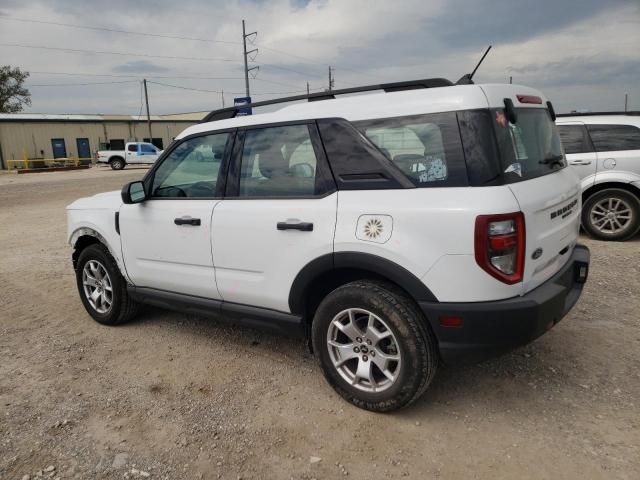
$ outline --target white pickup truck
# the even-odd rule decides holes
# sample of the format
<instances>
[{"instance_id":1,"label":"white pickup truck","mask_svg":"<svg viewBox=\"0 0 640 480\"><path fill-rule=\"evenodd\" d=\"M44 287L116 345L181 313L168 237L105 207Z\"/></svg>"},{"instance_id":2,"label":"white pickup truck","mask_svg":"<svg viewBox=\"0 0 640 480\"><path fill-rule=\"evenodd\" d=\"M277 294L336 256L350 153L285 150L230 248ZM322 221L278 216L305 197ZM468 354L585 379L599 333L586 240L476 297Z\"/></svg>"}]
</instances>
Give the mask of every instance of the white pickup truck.
<instances>
[{"instance_id":1,"label":"white pickup truck","mask_svg":"<svg viewBox=\"0 0 640 480\"><path fill-rule=\"evenodd\" d=\"M113 170L121 170L128 164L153 164L158 158L163 151L159 149L151 143L141 142L128 142L125 146L125 150L106 150L98 151L98 155L97 162L109 164Z\"/></svg>"}]
</instances>

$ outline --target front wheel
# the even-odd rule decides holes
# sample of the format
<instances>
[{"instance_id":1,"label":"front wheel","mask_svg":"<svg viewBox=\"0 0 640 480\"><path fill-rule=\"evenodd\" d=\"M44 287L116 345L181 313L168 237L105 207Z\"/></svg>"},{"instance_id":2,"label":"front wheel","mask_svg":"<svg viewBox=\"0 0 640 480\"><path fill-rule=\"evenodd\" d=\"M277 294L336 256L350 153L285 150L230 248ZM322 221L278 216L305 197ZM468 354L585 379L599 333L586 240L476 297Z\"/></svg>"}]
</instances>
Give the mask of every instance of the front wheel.
<instances>
[{"instance_id":1,"label":"front wheel","mask_svg":"<svg viewBox=\"0 0 640 480\"><path fill-rule=\"evenodd\" d=\"M312 329L313 347L326 379L341 396L358 407L377 412L387 412L406 406L421 396L435 375L439 358L435 339L424 317L413 301L402 292L387 284L367 281L356 281L340 287L332 292L322 301L315 314Z\"/></svg>"},{"instance_id":2,"label":"front wheel","mask_svg":"<svg viewBox=\"0 0 640 480\"><path fill-rule=\"evenodd\" d=\"M636 234L640 228L640 203L637 197L628 191L620 189L607 189L598 192L589 197L583 205L582 218L583 227L592 237L602 240L624 241L630 238Z\"/></svg>"},{"instance_id":3,"label":"front wheel","mask_svg":"<svg viewBox=\"0 0 640 480\"><path fill-rule=\"evenodd\" d=\"M88 313L99 323L107 325L115 325L123 323L133 318L137 314L138 304L127 294L126 281L121 274L116 262L107 249L102 244L94 244L85 248L79 255L76 266L76 273L77 287L83 304Z\"/></svg>"},{"instance_id":4,"label":"front wheel","mask_svg":"<svg viewBox=\"0 0 640 480\"><path fill-rule=\"evenodd\" d=\"M112 169L115 170L121 170L124 168L125 164L124 160L117 158L115 159L114 159L109 162Z\"/></svg>"}]
</instances>

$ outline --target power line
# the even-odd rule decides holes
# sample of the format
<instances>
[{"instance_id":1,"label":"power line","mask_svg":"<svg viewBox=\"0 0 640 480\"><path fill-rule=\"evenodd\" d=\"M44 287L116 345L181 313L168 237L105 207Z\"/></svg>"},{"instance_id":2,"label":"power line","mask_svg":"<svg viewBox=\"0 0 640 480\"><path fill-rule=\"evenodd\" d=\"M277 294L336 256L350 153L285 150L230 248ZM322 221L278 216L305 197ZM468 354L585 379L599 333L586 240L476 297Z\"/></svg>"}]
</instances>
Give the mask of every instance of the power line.
<instances>
[{"instance_id":1,"label":"power line","mask_svg":"<svg viewBox=\"0 0 640 480\"><path fill-rule=\"evenodd\" d=\"M136 53L103 51L65 48L18 44L0 44L0 47L12 47L50 50L63 51L73 53L80 53L84 54L88 53L93 54L103 54L123 56L133 56L151 58L157 58L179 60L204 61L217 62L233 62L236 60L230 59L223 59L195 57L166 56L162 55L140 54Z\"/></svg>"},{"instance_id":2,"label":"power line","mask_svg":"<svg viewBox=\"0 0 640 480\"><path fill-rule=\"evenodd\" d=\"M27 23L31 23L42 24L97 31L101 31L159 38L216 43L231 45L242 45L242 42L237 42L185 36L161 34L115 29L105 27L91 26L41 20L15 17L0 16L0 20L15 21ZM317 65L328 66L328 63L322 62L316 59L312 59L261 44L257 46L262 49L301 60L310 65ZM357 71L340 65L338 68L356 73L361 73Z\"/></svg>"},{"instance_id":3,"label":"power line","mask_svg":"<svg viewBox=\"0 0 640 480\"><path fill-rule=\"evenodd\" d=\"M186 40L235 45L239 45L239 42L235 42L209 39L205 39L193 37L188 37L173 35L160 34L114 29L104 27L77 25L79 24L72 24L24 18L0 16L0 20L5 20L22 22L44 24L74 28L102 31L135 35L172 39Z\"/></svg>"},{"instance_id":4,"label":"power line","mask_svg":"<svg viewBox=\"0 0 640 480\"><path fill-rule=\"evenodd\" d=\"M119 84L132 83L138 83L138 80L129 80L127 81L98 82L79 83L55 84L29 84L28 86L29 88L36 87L61 87L78 86L101 85Z\"/></svg>"},{"instance_id":5,"label":"power line","mask_svg":"<svg viewBox=\"0 0 640 480\"><path fill-rule=\"evenodd\" d=\"M143 75L111 74L79 73L81 72L62 72L40 71L29 71L30 74L49 75L60 75L86 77L102 77L125 78L132 78L139 79L143 78ZM201 80L241 80L245 77L219 77L202 75L198 76L172 75L153 75L145 77L156 79L178 79ZM255 78L256 81L295 88L298 85L261 78Z\"/></svg>"},{"instance_id":6,"label":"power line","mask_svg":"<svg viewBox=\"0 0 640 480\"><path fill-rule=\"evenodd\" d=\"M147 81L147 83L185 90L201 92L222 94L223 91L203 89L199 89L195 88L158 82L151 81ZM303 93L307 90L295 90L297 91L277 92L267 92L254 94L257 95L282 95L286 94ZM227 91L228 94L241 95L246 92L237 92ZM319 90L318 88L311 90Z\"/></svg>"}]
</instances>

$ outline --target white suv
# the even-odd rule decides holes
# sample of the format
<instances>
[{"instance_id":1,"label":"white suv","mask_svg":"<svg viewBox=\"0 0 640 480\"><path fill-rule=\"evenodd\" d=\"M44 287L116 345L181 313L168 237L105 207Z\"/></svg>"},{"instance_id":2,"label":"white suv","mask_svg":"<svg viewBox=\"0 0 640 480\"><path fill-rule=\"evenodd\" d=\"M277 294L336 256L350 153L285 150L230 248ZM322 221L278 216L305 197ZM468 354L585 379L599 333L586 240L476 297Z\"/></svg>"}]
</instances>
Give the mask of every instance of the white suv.
<instances>
[{"instance_id":1,"label":"white suv","mask_svg":"<svg viewBox=\"0 0 640 480\"><path fill-rule=\"evenodd\" d=\"M104 193L76 201L68 207L68 231L81 301L91 316L100 323L114 325L131 319L142 302L308 337L328 381L346 400L366 409L389 412L417 399L431 382L439 362L475 361L532 341L558 323L577 301L588 273L589 249L577 244L580 218L580 183L566 165L550 104L538 91L516 85L454 85L443 78L328 92L271 113L238 117L235 107L211 113L204 123L185 129L142 180L126 185L121 192ZM339 94L377 90L382 92L336 98Z\"/></svg>"},{"instance_id":2,"label":"white suv","mask_svg":"<svg viewBox=\"0 0 640 480\"><path fill-rule=\"evenodd\" d=\"M640 112L620 113L575 114L559 115L556 121L569 164L578 173L582 181L583 201L582 226L593 237L605 240L626 240L634 236L640 229Z\"/></svg>"}]
</instances>

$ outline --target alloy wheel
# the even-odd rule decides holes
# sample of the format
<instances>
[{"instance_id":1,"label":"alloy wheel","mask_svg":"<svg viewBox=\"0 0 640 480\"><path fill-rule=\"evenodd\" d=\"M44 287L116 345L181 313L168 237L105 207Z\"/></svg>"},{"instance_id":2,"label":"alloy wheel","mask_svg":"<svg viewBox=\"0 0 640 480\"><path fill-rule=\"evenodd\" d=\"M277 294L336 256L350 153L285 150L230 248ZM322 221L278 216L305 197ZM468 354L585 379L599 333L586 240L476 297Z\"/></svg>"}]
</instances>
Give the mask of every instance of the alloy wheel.
<instances>
[{"instance_id":1,"label":"alloy wheel","mask_svg":"<svg viewBox=\"0 0 640 480\"><path fill-rule=\"evenodd\" d=\"M339 313L332 319L327 334L326 341L331 361L342 378L354 387L363 391L373 393L384 391L392 386L399 376L401 364L401 353L397 339L388 325L382 318L367 310L359 308L350 308Z\"/></svg>"},{"instance_id":2,"label":"alloy wheel","mask_svg":"<svg viewBox=\"0 0 640 480\"><path fill-rule=\"evenodd\" d=\"M83 268L82 279L84 293L87 300L93 309L102 314L108 313L111 308L113 301L113 289L111 280L105 267L98 260L89 260Z\"/></svg>"},{"instance_id":3,"label":"alloy wheel","mask_svg":"<svg viewBox=\"0 0 640 480\"><path fill-rule=\"evenodd\" d=\"M631 207L623 198L609 197L601 200L594 204L589 213L592 226L600 232L607 235L616 234L628 228L633 219L633 212Z\"/></svg>"}]
</instances>

